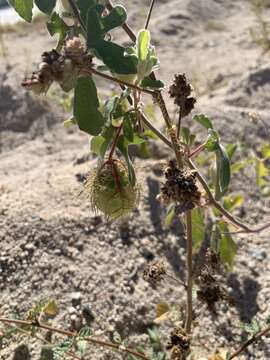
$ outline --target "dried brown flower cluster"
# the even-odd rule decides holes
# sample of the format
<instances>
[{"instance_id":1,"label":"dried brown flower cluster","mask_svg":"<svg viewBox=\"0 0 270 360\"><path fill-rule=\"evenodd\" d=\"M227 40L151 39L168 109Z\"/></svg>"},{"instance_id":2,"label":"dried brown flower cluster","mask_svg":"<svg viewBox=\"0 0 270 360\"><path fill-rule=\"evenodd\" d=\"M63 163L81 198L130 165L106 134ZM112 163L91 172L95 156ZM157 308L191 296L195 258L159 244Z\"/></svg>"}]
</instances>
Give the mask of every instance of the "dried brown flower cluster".
<instances>
[{"instance_id":1,"label":"dried brown flower cluster","mask_svg":"<svg viewBox=\"0 0 270 360\"><path fill-rule=\"evenodd\" d=\"M197 292L198 299L206 303L208 307L211 311L215 313L215 304L220 301L225 301L232 305L234 304L233 300L227 293L226 289L220 284L218 279L216 273L220 264L219 255L211 249L208 249L206 253L205 262L204 266L201 269L196 281L199 288Z\"/></svg>"},{"instance_id":2,"label":"dried brown flower cluster","mask_svg":"<svg viewBox=\"0 0 270 360\"><path fill-rule=\"evenodd\" d=\"M165 169L164 173L166 181L161 188L161 194L157 197L166 205L171 203L175 203L176 207L176 213L181 214L190 210L200 205L201 193L198 187L196 177L196 172L185 169L180 169L176 166L176 162L174 160L170 160L168 167Z\"/></svg>"},{"instance_id":3,"label":"dried brown flower cluster","mask_svg":"<svg viewBox=\"0 0 270 360\"><path fill-rule=\"evenodd\" d=\"M194 97L190 96L192 92L192 88L191 84L187 81L185 74L179 74L175 75L174 81L170 87L169 89L169 93L172 98L174 98L174 103L180 107L180 113L182 118L190 114L190 113L193 109L196 102L196 100Z\"/></svg>"},{"instance_id":4,"label":"dried brown flower cluster","mask_svg":"<svg viewBox=\"0 0 270 360\"><path fill-rule=\"evenodd\" d=\"M156 283L162 280L166 274L166 270L164 265L163 262L159 261L153 261L149 263L145 266L145 267L143 276L144 280L152 283Z\"/></svg>"},{"instance_id":5,"label":"dried brown flower cluster","mask_svg":"<svg viewBox=\"0 0 270 360\"><path fill-rule=\"evenodd\" d=\"M171 360L182 360L186 359L186 358L190 352L190 339L184 329L177 327L175 327L171 333L170 337L170 341L167 347L168 350L171 350Z\"/></svg>"},{"instance_id":6,"label":"dried brown flower cluster","mask_svg":"<svg viewBox=\"0 0 270 360\"><path fill-rule=\"evenodd\" d=\"M61 53L53 49L53 50L42 53L42 61L39 66L38 71L32 73L31 77L22 82L22 86L29 90L30 90L37 94L46 93L54 81L57 82L65 91L69 91L73 86L78 75L81 67L85 62L92 63L92 57L86 54L84 44L80 38L74 36L74 38L67 40L63 48Z\"/></svg>"}]
</instances>

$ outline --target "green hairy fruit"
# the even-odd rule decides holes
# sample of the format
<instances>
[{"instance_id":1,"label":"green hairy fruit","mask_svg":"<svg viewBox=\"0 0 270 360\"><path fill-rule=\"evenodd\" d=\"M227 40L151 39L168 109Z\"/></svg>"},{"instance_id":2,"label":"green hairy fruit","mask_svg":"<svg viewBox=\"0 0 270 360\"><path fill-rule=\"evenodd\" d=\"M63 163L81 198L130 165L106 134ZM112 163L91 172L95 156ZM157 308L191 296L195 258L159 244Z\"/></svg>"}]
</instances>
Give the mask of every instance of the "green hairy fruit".
<instances>
[{"instance_id":1,"label":"green hairy fruit","mask_svg":"<svg viewBox=\"0 0 270 360\"><path fill-rule=\"evenodd\" d=\"M139 189L138 185L132 186L129 181L128 171L125 165L120 160L109 160L104 163L92 174L87 179L85 185L86 190L89 194L93 210L102 212L108 219L116 219L130 213L137 205L139 198Z\"/></svg>"}]
</instances>

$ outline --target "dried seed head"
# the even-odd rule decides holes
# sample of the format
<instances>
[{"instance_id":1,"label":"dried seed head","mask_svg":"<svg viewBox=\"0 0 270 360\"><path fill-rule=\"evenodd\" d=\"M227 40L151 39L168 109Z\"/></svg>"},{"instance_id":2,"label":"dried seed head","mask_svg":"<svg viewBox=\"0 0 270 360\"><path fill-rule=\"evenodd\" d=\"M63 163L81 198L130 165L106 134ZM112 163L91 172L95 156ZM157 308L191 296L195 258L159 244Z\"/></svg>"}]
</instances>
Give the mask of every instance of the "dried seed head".
<instances>
[{"instance_id":1,"label":"dried seed head","mask_svg":"<svg viewBox=\"0 0 270 360\"><path fill-rule=\"evenodd\" d=\"M165 204L175 203L176 207L176 213L180 214L192 209L200 205L201 193L198 187L196 176L196 172L185 169L179 169L176 165L175 161L170 161L168 166L165 170L164 173L166 181L161 188L161 193L158 198Z\"/></svg>"},{"instance_id":2,"label":"dried seed head","mask_svg":"<svg viewBox=\"0 0 270 360\"><path fill-rule=\"evenodd\" d=\"M183 360L184 358L183 354L181 350L178 346L173 346L171 350L170 359L173 360Z\"/></svg>"},{"instance_id":3,"label":"dried seed head","mask_svg":"<svg viewBox=\"0 0 270 360\"><path fill-rule=\"evenodd\" d=\"M22 86L29 90L33 91L34 93L39 94L46 93L53 82L54 81L62 82L63 76L63 64L60 54L55 50L47 52L42 53L42 61L39 66L39 70L37 72L33 72L31 78L27 79L22 82Z\"/></svg>"},{"instance_id":4,"label":"dried seed head","mask_svg":"<svg viewBox=\"0 0 270 360\"><path fill-rule=\"evenodd\" d=\"M170 87L169 89L169 93L171 97L176 99L182 97L186 98L190 96L192 91L192 89L191 84L188 83L185 74L175 74L174 81Z\"/></svg>"},{"instance_id":5,"label":"dried seed head","mask_svg":"<svg viewBox=\"0 0 270 360\"><path fill-rule=\"evenodd\" d=\"M172 331L170 337L170 341L167 347L167 349L171 349L171 359L176 360L182 360L186 359L186 358L190 352L190 338L185 331L185 330L179 327L175 327Z\"/></svg>"},{"instance_id":6,"label":"dried seed head","mask_svg":"<svg viewBox=\"0 0 270 360\"><path fill-rule=\"evenodd\" d=\"M54 49L50 51L46 51L42 53L41 57L43 62L48 63L46 64L52 65L53 63L58 61L60 57L61 56L59 52L58 52Z\"/></svg>"},{"instance_id":7,"label":"dried seed head","mask_svg":"<svg viewBox=\"0 0 270 360\"><path fill-rule=\"evenodd\" d=\"M68 39L65 43L63 50L63 56L66 58L68 58L77 63L81 63L86 52L85 47L85 45L82 40L78 37L73 37L72 39Z\"/></svg>"},{"instance_id":8,"label":"dried seed head","mask_svg":"<svg viewBox=\"0 0 270 360\"><path fill-rule=\"evenodd\" d=\"M152 283L156 283L162 280L166 274L166 270L163 262L161 261L153 261L149 263L145 266L145 267L143 276L144 280Z\"/></svg>"},{"instance_id":9,"label":"dried seed head","mask_svg":"<svg viewBox=\"0 0 270 360\"><path fill-rule=\"evenodd\" d=\"M206 303L208 307L211 311L215 313L215 304L220 301L226 301L231 305L235 304L234 303L233 299L228 295L226 290L220 283L216 274L220 262L219 255L211 249L208 249L206 253L205 259L205 263L201 269L197 277L196 282L199 288L197 292L198 299Z\"/></svg>"},{"instance_id":10,"label":"dried seed head","mask_svg":"<svg viewBox=\"0 0 270 360\"><path fill-rule=\"evenodd\" d=\"M207 265L211 268L213 272L216 272L218 270L220 263L220 256L217 252L210 248L208 248L205 255L205 261L206 265Z\"/></svg>"},{"instance_id":11,"label":"dried seed head","mask_svg":"<svg viewBox=\"0 0 270 360\"><path fill-rule=\"evenodd\" d=\"M192 88L191 84L187 81L185 74L176 74L173 82L169 89L169 93L172 98L174 98L174 103L180 107L180 111L181 117L184 117L188 115L193 109L196 102L195 98L190 96L192 92Z\"/></svg>"},{"instance_id":12,"label":"dried seed head","mask_svg":"<svg viewBox=\"0 0 270 360\"><path fill-rule=\"evenodd\" d=\"M51 75L51 73L47 71L41 70L42 71L32 73L32 74L31 78L27 79L26 79L22 82L22 86L28 90L30 90L37 95L46 93L51 85L53 81Z\"/></svg>"},{"instance_id":13,"label":"dried seed head","mask_svg":"<svg viewBox=\"0 0 270 360\"><path fill-rule=\"evenodd\" d=\"M139 199L139 185L132 186L129 181L128 172L124 164L118 160L112 160L106 162L89 176L88 177L85 183L85 189L90 198L93 210L103 212L106 217L110 219L116 219L129 213L137 206Z\"/></svg>"}]
</instances>

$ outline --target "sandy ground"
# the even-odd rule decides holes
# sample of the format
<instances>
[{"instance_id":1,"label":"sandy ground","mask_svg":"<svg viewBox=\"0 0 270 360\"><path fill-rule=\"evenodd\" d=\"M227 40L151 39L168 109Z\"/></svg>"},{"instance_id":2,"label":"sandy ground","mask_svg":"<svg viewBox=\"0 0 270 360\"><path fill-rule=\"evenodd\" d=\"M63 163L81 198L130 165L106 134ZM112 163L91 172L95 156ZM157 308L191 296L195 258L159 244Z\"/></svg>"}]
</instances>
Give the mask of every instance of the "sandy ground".
<instances>
[{"instance_id":1,"label":"sandy ground","mask_svg":"<svg viewBox=\"0 0 270 360\"><path fill-rule=\"evenodd\" d=\"M132 342L144 341L146 329L154 322L156 304L163 301L173 304L184 301L184 294L174 283L161 285L158 289L154 289L142 279L143 268L147 261L156 258L163 259L176 277L184 279L184 242L181 225L177 224L167 230L163 224L164 211L156 199L162 179L155 170L155 166L167 160L168 154L160 143L152 160L135 159L143 187L141 205L128 220L107 224L101 216L92 214L88 201L76 195L82 190L80 179L94 167L96 159L89 154L89 138L75 129L67 130L61 124L69 115L58 107L59 98L48 100L33 97L20 88L21 80L39 60L41 52L53 48L54 42L39 23L33 32L28 26L15 33L9 32L3 35L0 74L0 237L1 244L0 265L0 313L4 315L19 314L22 318L33 302L45 297L56 299L61 311L57 319L59 323L66 324L87 310L92 316L91 325L95 333L109 339L115 329ZM262 49L250 37L250 28L256 27L256 21L248 0L168 0L156 5L150 27L161 63L160 77L168 81L179 71L187 74L197 92L199 102L193 114L203 112L211 117L227 143L241 141L256 152L263 143L269 142L270 130L269 110L270 78L269 53L262 54ZM221 303L216 318L203 307L198 313L195 335L196 343L202 343L206 352L217 346L233 348L246 338L239 323L249 321L255 316L262 320L270 313L270 295L269 230L260 234L237 236L238 253L233 271L226 276L229 289L237 304L232 309ZM233 178L233 191L245 194L246 202L238 215L251 224L264 223L270 218L269 198L260 198L253 171L246 171ZM40 360L40 346L33 340L18 339L21 348L14 352L18 343L4 342L0 352L2 360ZM143 26L148 2L124 1L130 14L129 21L136 30ZM241 359L257 359L266 360L270 358L270 344L267 338L264 344L250 349ZM119 355L91 347L87 359L120 359ZM107 84L99 81L103 95ZM257 122L252 121L251 113L256 113ZM124 43L128 39L117 31ZM156 121L160 124L160 116L157 111ZM173 104L168 100L173 115Z\"/></svg>"}]
</instances>

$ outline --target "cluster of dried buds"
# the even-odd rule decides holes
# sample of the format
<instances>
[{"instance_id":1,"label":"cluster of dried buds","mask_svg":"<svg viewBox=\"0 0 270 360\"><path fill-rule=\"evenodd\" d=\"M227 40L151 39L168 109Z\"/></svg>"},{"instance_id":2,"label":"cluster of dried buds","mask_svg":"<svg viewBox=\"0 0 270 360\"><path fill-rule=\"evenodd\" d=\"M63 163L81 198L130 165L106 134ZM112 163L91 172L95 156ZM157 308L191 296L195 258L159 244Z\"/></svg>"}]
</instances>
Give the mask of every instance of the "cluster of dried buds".
<instances>
[{"instance_id":1,"label":"cluster of dried buds","mask_svg":"<svg viewBox=\"0 0 270 360\"><path fill-rule=\"evenodd\" d=\"M219 267L220 262L219 255L211 249L208 249L206 255L205 259L206 259L205 263L201 269L196 280L198 287L199 285L199 289L197 292L198 299L206 303L209 309L215 314L215 304L220 301L225 301L229 303L229 305L233 305L234 303L233 299L229 296L226 290L219 282L217 275L217 271Z\"/></svg>"},{"instance_id":2,"label":"cluster of dried buds","mask_svg":"<svg viewBox=\"0 0 270 360\"><path fill-rule=\"evenodd\" d=\"M171 160L167 168L165 169L164 174L166 181L161 188L161 192L158 196L158 199L166 205L173 203L176 205L176 213L181 214L186 212L200 205L201 199L201 192L198 187L196 175L196 172L185 168L181 169L177 168L175 160Z\"/></svg>"},{"instance_id":3,"label":"cluster of dried buds","mask_svg":"<svg viewBox=\"0 0 270 360\"><path fill-rule=\"evenodd\" d=\"M74 87L75 81L80 72L80 69L85 65L91 66L92 61L92 57L86 53L85 46L82 40L78 37L75 37L66 41L61 52L59 52L54 49L42 54L42 62L39 64L38 71L32 73L32 76L22 82L22 86L29 90L30 90L37 94L46 93L54 81L57 82L65 91L69 91Z\"/></svg>"},{"instance_id":4,"label":"cluster of dried buds","mask_svg":"<svg viewBox=\"0 0 270 360\"><path fill-rule=\"evenodd\" d=\"M174 98L174 102L180 109L180 113L182 118L190 114L190 113L193 109L196 102L196 100L194 97L190 96L192 92L192 88L191 84L187 81L185 74L179 74L175 75L174 81L170 87L169 89L169 93L172 98Z\"/></svg>"},{"instance_id":5,"label":"cluster of dried buds","mask_svg":"<svg viewBox=\"0 0 270 360\"><path fill-rule=\"evenodd\" d=\"M161 261L153 261L149 263L145 266L145 267L143 275L144 280L149 282L153 284L155 284L159 282L164 279L164 277L166 274L166 270L163 262Z\"/></svg>"},{"instance_id":6,"label":"cluster of dried buds","mask_svg":"<svg viewBox=\"0 0 270 360\"><path fill-rule=\"evenodd\" d=\"M170 337L170 341L167 347L167 349L171 351L171 360L184 360L189 355L190 351L190 338L185 331L185 330L179 327L175 327L172 331Z\"/></svg>"}]
</instances>

